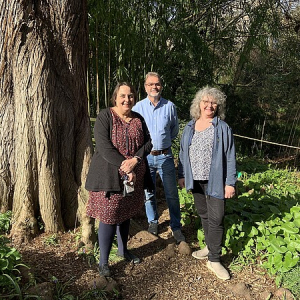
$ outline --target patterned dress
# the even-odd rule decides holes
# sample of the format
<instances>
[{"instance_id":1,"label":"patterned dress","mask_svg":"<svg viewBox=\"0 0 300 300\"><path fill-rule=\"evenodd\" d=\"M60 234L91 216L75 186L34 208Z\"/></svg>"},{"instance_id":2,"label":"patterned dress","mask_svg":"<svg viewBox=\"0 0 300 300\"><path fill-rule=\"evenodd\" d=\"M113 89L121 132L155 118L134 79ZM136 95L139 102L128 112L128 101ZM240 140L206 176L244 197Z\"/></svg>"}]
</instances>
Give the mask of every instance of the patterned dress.
<instances>
[{"instance_id":1,"label":"patterned dress","mask_svg":"<svg viewBox=\"0 0 300 300\"><path fill-rule=\"evenodd\" d=\"M146 168L144 160L140 160L142 161L135 167L134 171L136 174L136 182L135 182L133 195L125 197L121 194L111 194L109 198L105 197L105 191L95 192L89 192L89 199L87 207L87 215L94 218L99 219L102 223L109 224L119 224L131 218L139 212L144 206L144 192L143 185ZM111 109L112 117L112 143L125 158L132 158L140 147L144 144L144 136L141 122L139 118L133 116L133 117L128 124L123 120ZM124 173L119 170L120 180Z\"/></svg>"}]
</instances>

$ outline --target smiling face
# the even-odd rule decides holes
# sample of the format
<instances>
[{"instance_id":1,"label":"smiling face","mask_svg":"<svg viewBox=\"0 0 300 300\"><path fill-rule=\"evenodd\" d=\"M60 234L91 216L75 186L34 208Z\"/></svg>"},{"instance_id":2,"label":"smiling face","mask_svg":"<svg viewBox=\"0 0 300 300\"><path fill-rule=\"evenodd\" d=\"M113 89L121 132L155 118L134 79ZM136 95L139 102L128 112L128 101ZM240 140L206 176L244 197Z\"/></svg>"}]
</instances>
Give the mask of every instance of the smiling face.
<instances>
[{"instance_id":1,"label":"smiling face","mask_svg":"<svg viewBox=\"0 0 300 300\"><path fill-rule=\"evenodd\" d=\"M145 83L145 90L147 94L150 99L153 98L158 98L160 95L162 90L162 86L159 77L155 76L148 76Z\"/></svg>"},{"instance_id":2,"label":"smiling face","mask_svg":"<svg viewBox=\"0 0 300 300\"><path fill-rule=\"evenodd\" d=\"M123 85L121 85L116 95L115 102L115 107L118 111L120 113L125 115L129 113L134 105L135 103L134 94L131 90L129 86Z\"/></svg>"},{"instance_id":3,"label":"smiling face","mask_svg":"<svg viewBox=\"0 0 300 300\"><path fill-rule=\"evenodd\" d=\"M209 95L205 95L202 99L200 103L200 106L201 116L207 118L213 118L217 110L217 106L218 106L216 101L213 97Z\"/></svg>"}]
</instances>

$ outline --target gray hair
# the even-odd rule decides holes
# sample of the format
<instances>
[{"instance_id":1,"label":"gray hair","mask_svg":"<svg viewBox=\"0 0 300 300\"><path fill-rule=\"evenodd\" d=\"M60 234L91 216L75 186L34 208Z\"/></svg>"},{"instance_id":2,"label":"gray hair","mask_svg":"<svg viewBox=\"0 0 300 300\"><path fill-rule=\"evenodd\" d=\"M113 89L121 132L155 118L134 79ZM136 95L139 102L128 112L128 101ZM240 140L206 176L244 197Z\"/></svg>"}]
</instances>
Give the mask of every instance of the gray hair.
<instances>
[{"instance_id":1,"label":"gray hair","mask_svg":"<svg viewBox=\"0 0 300 300\"><path fill-rule=\"evenodd\" d=\"M218 104L217 109L215 114L223 120L225 119L226 96L222 91L217 88L206 86L198 91L195 96L192 102L190 109L190 113L191 117L195 120L199 119L201 114L200 107L200 103L202 100L204 96L209 96L213 98L217 103Z\"/></svg>"},{"instance_id":2,"label":"gray hair","mask_svg":"<svg viewBox=\"0 0 300 300\"><path fill-rule=\"evenodd\" d=\"M153 76L157 77L159 80L160 84L162 84L162 80L160 76L157 72L148 72L145 77L145 79L144 84L145 84L147 79L149 78L147 77Z\"/></svg>"}]
</instances>

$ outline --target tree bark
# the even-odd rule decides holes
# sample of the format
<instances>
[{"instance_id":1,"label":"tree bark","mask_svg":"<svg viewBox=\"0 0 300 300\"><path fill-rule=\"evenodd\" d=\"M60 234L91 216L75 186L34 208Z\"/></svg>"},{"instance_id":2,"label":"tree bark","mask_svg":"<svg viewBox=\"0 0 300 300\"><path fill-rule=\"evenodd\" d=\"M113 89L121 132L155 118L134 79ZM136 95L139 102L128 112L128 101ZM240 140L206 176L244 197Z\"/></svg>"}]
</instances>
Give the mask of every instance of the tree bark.
<instances>
[{"instance_id":1,"label":"tree bark","mask_svg":"<svg viewBox=\"0 0 300 300\"><path fill-rule=\"evenodd\" d=\"M1 28L0 43L0 172L0 208L2 212L12 208L13 214L11 234L19 241L25 240L37 234L39 225L36 221L40 219L46 232L56 232L75 227L81 222L83 229L83 242L88 243L92 235L92 221L85 215L85 205L88 194L84 187L85 180L92 153L92 148L86 88L86 79L88 51L87 14L86 1L66 0L2 0L0 4L0 24Z\"/></svg>"}]
</instances>

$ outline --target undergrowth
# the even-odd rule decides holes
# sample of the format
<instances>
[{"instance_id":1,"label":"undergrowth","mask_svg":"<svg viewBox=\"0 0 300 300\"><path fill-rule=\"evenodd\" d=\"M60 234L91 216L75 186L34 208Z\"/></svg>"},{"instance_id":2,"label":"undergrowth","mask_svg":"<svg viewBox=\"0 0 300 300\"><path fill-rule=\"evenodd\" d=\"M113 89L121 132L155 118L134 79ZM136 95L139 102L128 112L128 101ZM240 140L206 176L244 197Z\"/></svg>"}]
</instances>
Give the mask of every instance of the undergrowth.
<instances>
[{"instance_id":1,"label":"undergrowth","mask_svg":"<svg viewBox=\"0 0 300 300\"><path fill-rule=\"evenodd\" d=\"M297 170L275 168L271 165L241 157L238 161L237 197L226 200L224 246L221 254L231 254L234 258L230 267L235 270L250 264L256 264L266 269L270 276L275 277L277 286L283 285L289 288L300 299L299 286L296 279L300 277L300 264L299 260L300 252L300 178ZM183 212L183 223L187 224L194 218L197 223L198 232L197 236L201 249L205 244L203 231L193 208L193 196L184 190L179 190L181 205Z\"/></svg>"}]
</instances>

